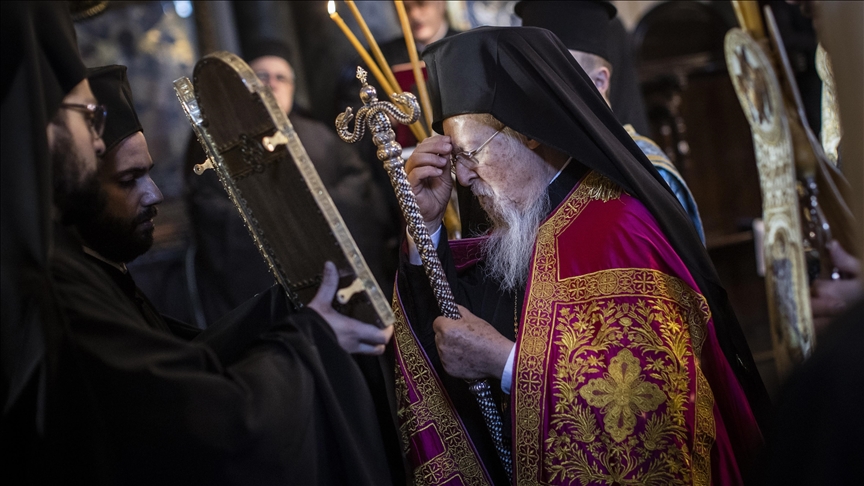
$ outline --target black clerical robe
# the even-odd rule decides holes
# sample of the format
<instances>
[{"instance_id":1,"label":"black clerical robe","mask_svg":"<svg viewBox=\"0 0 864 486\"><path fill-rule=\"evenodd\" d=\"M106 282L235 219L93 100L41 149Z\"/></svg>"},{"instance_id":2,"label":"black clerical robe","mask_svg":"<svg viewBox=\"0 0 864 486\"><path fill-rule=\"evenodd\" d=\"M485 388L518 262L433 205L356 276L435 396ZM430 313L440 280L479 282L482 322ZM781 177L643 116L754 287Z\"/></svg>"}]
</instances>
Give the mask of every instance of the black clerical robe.
<instances>
[{"instance_id":1,"label":"black clerical robe","mask_svg":"<svg viewBox=\"0 0 864 486\"><path fill-rule=\"evenodd\" d=\"M55 291L65 317L63 324L48 329L48 374L44 479L51 484L386 484L390 481L372 402L362 376L350 356L341 349L330 327L310 308L293 313L278 286L255 297L190 341L154 312L146 299L137 300L133 282L114 269L84 252L76 237L58 226L51 267Z\"/></svg>"}]
</instances>

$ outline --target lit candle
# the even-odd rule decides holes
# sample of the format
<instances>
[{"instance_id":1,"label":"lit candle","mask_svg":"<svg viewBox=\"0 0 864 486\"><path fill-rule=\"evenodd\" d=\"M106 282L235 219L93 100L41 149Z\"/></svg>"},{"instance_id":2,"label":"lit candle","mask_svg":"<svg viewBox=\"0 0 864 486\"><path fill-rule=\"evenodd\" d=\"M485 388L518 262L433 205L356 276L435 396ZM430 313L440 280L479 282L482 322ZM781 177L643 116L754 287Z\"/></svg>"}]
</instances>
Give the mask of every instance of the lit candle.
<instances>
[{"instance_id":1,"label":"lit candle","mask_svg":"<svg viewBox=\"0 0 864 486\"><path fill-rule=\"evenodd\" d=\"M331 18L340 28L346 37L361 57L368 67L370 71L391 99L396 92L385 77L372 58L343 20L336 10L334 0L328 1L328 12ZM415 123L409 126L418 141L427 138L420 123Z\"/></svg>"},{"instance_id":2,"label":"lit candle","mask_svg":"<svg viewBox=\"0 0 864 486\"><path fill-rule=\"evenodd\" d=\"M366 39L372 53L391 86L397 89L401 89L394 75L380 48L375 40L362 15L353 0L345 0L345 2L351 10L363 34Z\"/></svg>"},{"instance_id":3,"label":"lit candle","mask_svg":"<svg viewBox=\"0 0 864 486\"><path fill-rule=\"evenodd\" d=\"M420 66L413 34L404 4L402 0L395 0L395 5L398 13L413 71L423 113L428 126L431 131L432 121L431 103L430 101L425 80Z\"/></svg>"},{"instance_id":4,"label":"lit candle","mask_svg":"<svg viewBox=\"0 0 864 486\"><path fill-rule=\"evenodd\" d=\"M346 37L367 65L370 71L388 95L396 92L387 80L372 58L343 20L340 15L336 12L335 5L335 1L328 1L328 11L331 18L341 29Z\"/></svg>"}]
</instances>

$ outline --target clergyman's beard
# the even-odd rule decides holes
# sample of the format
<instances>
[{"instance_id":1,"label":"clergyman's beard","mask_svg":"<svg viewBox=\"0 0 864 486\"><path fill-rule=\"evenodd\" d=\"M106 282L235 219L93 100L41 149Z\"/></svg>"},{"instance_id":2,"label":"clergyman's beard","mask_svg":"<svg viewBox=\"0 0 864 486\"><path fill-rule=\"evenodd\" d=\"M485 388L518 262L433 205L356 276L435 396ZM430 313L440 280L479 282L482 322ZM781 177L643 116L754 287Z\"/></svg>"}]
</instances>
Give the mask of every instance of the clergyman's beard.
<instances>
[{"instance_id":1,"label":"clergyman's beard","mask_svg":"<svg viewBox=\"0 0 864 486\"><path fill-rule=\"evenodd\" d=\"M482 249L486 266L486 275L498 281L504 291L515 291L526 284L530 262L539 226L548 213L550 203L545 187L539 188L536 195L525 208L520 209L511 201L498 195L486 185L481 183L472 185L472 191L479 197L480 203L489 216L493 226L490 234Z\"/></svg>"},{"instance_id":2,"label":"clergyman's beard","mask_svg":"<svg viewBox=\"0 0 864 486\"><path fill-rule=\"evenodd\" d=\"M82 222L77 227L86 245L107 259L117 262L128 263L149 250L153 243L153 229L140 233L136 231L138 225L155 217L158 211L155 206L151 206L138 214L134 219L122 218L113 216L104 211L87 221Z\"/></svg>"},{"instance_id":3,"label":"clergyman's beard","mask_svg":"<svg viewBox=\"0 0 864 486\"><path fill-rule=\"evenodd\" d=\"M153 241L152 231L136 234L136 229L139 224L156 216L157 208L151 206L131 221L107 215L107 197L102 189L97 172L82 178L83 161L75 151L70 134L67 129L60 129L57 134L52 151L54 202L60 213L60 222L65 225L75 227L79 232L86 245L107 259L118 262L129 262L149 250Z\"/></svg>"}]
</instances>

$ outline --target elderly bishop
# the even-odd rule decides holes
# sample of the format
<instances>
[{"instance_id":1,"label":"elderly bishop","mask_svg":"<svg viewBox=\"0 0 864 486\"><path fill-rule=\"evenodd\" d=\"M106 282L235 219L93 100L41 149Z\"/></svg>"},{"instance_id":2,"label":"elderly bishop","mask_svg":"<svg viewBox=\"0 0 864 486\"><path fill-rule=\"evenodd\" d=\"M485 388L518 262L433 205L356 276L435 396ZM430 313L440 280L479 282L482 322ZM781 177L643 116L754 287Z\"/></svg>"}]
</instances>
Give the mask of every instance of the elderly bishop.
<instances>
[{"instance_id":1,"label":"elderly bishop","mask_svg":"<svg viewBox=\"0 0 864 486\"><path fill-rule=\"evenodd\" d=\"M421 142L406 164L409 180L463 316L461 320L441 318L412 241L406 243L397 283L396 365L402 436L418 484L739 484L748 455L763 442L757 421L768 401L748 347L696 229L649 160L617 120L595 86L562 42L546 29L522 28L479 28L432 44L425 52L436 135ZM476 195L493 225L482 237L448 242L441 221L454 179ZM464 379L489 379L493 384L512 456L512 478L499 460L479 408Z\"/></svg>"}]
</instances>

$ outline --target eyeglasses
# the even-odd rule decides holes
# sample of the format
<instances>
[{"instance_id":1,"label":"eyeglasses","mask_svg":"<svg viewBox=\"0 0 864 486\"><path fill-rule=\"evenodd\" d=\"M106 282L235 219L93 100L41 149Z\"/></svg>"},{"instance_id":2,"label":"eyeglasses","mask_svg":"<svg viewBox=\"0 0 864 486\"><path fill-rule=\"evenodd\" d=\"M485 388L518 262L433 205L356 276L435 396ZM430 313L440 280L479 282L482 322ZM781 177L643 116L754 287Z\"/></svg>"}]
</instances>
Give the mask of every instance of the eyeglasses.
<instances>
[{"instance_id":1,"label":"eyeglasses","mask_svg":"<svg viewBox=\"0 0 864 486\"><path fill-rule=\"evenodd\" d=\"M503 131L503 128L498 130L477 148L470 151L463 151L450 155L451 170L455 172L457 163L463 165L464 168L470 170L479 165L479 161L475 160L475 155L488 145L497 135Z\"/></svg>"},{"instance_id":2,"label":"eyeglasses","mask_svg":"<svg viewBox=\"0 0 864 486\"><path fill-rule=\"evenodd\" d=\"M282 74L278 74L272 75L270 73L261 71L263 72L257 72L255 73L259 80L266 84L270 81L271 77L280 83L285 84L293 84L294 80L293 78Z\"/></svg>"},{"instance_id":3,"label":"eyeglasses","mask_svg":"<svg viewBox=\"0 0 864 486\"><path fill-rule=\"evenodd\" d=\"M104 105L88 104L83 104L61 103L60 108L75 110L83 113L90 123L90 127L96 135L97 137L101 137L104 132L107 115L107 110Z\"/></svg>"}]
</instances>

